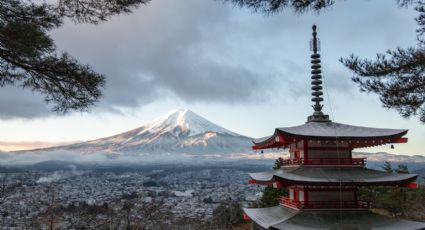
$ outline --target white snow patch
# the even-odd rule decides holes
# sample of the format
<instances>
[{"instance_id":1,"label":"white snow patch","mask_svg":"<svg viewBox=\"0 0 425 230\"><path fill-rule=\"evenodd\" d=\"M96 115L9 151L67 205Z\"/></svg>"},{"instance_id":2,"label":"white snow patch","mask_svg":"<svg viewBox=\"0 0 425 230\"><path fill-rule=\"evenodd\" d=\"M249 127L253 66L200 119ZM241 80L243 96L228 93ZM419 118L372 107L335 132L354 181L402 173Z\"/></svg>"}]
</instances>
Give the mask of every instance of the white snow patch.
<instances>
[{"instance_id":1,"label":"white snow patch","mask_svg":"<svg viewBox=\"0 0 425 230\"><path fill-rule=\"evenodd\" d=\"M192 197L193 195L194 190L187 190L183 192L179 191L175 191L174 194L175 196L180 197Z\"/></svg>"}]
</instances>

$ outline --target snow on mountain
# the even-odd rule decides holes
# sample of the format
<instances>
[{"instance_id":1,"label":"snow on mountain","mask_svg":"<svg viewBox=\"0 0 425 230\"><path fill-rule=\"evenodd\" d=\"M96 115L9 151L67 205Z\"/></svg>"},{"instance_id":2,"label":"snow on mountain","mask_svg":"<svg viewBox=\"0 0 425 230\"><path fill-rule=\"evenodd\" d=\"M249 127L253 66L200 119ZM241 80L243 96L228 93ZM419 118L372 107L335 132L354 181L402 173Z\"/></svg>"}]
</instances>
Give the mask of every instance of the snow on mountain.
<instances>
[{"instance_id":1,"label":"snow on mountain","mask_svg":"<svg viewBox=\"0 0 425 230\"><path fill-rule=\"evenodd\" d=\"M404 163L420 163L425 164L425 156L419 155L413 155L413 156L397 154L393 154L385 152L370 153L362 152L353 152L353 157L363 157L367 158L367 161L383 162L387 161L395 163L403 164Z\"/></svg>"},{"instance_id":2,"label":"snow on mountain","mask_svg":"<svg viewBox=\"0 0 425 230\"><path fill-rule=\"evenodd\" d=\"M185 133L189 136L193 136L199 134L207 132L212 132L232 135L234 136L238 136L238 134L234 133L211 122L202 117L187 109L176 109L144 126L138 129L139 131L138 135L142 134L146 132L168 132L172 133L177 136L181 134L181 133Z\"/></svg>"},{"instance_id":3,"label":"snow on mountain","mask_svg":"<svg viewBox=\"0 0 425 230\"><path fill-rule=\"evenodd\" d=\"M157 153L183 153L206 154L237 153L250 151L251 142L251 138L237 134L215 124L187 109L177 109L141 127L113 136L71 145L59 147L54 149L76 150L84 153L96 152L119 153L141 154L146 153L152 154Z\"/></svg>"}]
</instances>

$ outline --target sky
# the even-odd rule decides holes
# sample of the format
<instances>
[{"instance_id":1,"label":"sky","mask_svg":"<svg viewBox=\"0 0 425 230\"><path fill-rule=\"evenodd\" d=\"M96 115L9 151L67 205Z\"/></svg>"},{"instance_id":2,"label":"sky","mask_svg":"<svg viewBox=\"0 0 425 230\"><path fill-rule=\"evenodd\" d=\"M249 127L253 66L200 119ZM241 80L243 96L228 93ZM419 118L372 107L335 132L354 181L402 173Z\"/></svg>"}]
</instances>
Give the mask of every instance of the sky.
<instances>
[{"instance_id":1,"label":"sky","mask_svg":"<svg viewBox=\"0 0 425 230\"><path fill-rule=\"evenodd\" d=\"M256 138L271 135L276 127L293 126L303 124L312 112L310 97L310 58L309 41L311 37L311 26L316 23L321 44L322 68L325 85L324 112L330 115L333 121L355 125L385 128L408 128L409 144L398 145L392 150L388 146L359 150L364 152L384 151L392 153L412 155L425 155L425 127L417 118L403 119L396 111L383 108L377 95L360 92L357 85L351 81L351 73L337 60L353 53L363 58L374 58L376 54L397 47L407 47L416 45L416 24L414 19L418 14L411 8L399 8L395 1L381 0L372 1L362 0L339 1L334 6L321 13L295 14L288 10L272 15L265 15L237 7L223 1L207 0L187 0L183 1L167 0L155 0L130 14L117 16L99 25L76 24L70 21L50 33L60 51L66 51L83 63L92 66L96 71L105 75L107 80L103 99L88 113L73 112L65 115L51 113L51 105L46 105L40 94L8 86L0 89L0 150L12 150L89 140L112 135L138 127L157 117L177 108L187 108L215 123L240 134Z\"/></svg>"}]
</instances>

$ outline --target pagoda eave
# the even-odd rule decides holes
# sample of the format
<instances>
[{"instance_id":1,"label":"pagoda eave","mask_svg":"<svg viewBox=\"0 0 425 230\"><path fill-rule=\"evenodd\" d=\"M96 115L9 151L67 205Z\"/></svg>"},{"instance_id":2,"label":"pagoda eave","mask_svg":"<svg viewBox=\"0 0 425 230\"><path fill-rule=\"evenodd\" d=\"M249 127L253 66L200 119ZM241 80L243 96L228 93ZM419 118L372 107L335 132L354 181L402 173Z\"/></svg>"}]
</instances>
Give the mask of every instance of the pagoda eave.
<instances>
[{"instance_id":1,"label":"pagoda eave","mask_svg":"<svg viewBox=\"0 0 425 230\"><path fill-rule=\"evenodd\" d=\"M301 167L297 168L283 168L278 170L255 173L250 173L251 181L250 179L250 184L269 185L273 183L277 183L281 186L292 186L296 185L315 186L373 186L378 185L391 186L410 187L410 184L416 180L417 176L416 174L404 174L388 173L381 171L364 168L348 168L342 169L337 167L329 168L322 168Z\"/></svg>"},{"instance_id":2,"label":"pagoda eave","mask_svg":"<svg viewBox=\"0 0 425 230\"><path fill-rule=\"evenodd\" d=\"M349 143L352 148L364 148L371 147L388 144L392 144L407 143L409 138L400 137L399 135L391 137L386 136L374 137L373 138L369 137L326 137L308 136L286 135L274 135L265 141L259 143L253 142L254 144L252 147L253 150L258 150L274 148L287 148L290 144L298 142L302 140L322 142L328 142Z\"/></svg>"},{"instance_id":3,"label":"pagoda eave","mask_svg":"<svg viewBox=\"0 0 425 230\"><path fill-rule=\"evenodd\" d=\"M313 141L347 142L350 143L353 148L359 148L376 146L385 144L400 143L407 143L408 139L402 137L407 134L408 130L396 129L385 129L354 126L332 122L309 122L299 126L283 128L277 128L273 135L259 139L253 140L254 146L253 144L252 149L256 150L272 148L284 148L289 146L290 144L298 142L302 140Z\"/></svg>"},{"instance_id":4,"label":"pagoda eave","mask_svg":"<svg viewBox=\"0 0 425 230\"><path fill-rule=\"evenodd\" d=\"M287 186L299 185L312 186L391 186L408 187L408 185L416 180L417 176L413 177L402 180L392 181L381 181L377 180L365 181L359 182L361 181L336 181L338 180L332 181L301 181L289 180L282 178L276 179L276 181Z\"/></svg>"},{"instance_id":5,"label":"pagoda eave","mask_svg":"<svg viewBox=\"0 0 425 230\"><path fill-rule=\"evenodd\" d=\"M418 184L414 182L417 178L417 176L416 176L402 180L392 181L365 181L361 182L357 181L358 182L342 181L318 181L320 182L312 181L300 181L288 180L283 178L279 178L273 179L269 181L261 181L253 179L249 179L249 184L253 184L267 186L276 188L280 188L290 186L395 186L414 189L418 188Z\"/></svg>"},{"instance_id":6,"label":"pagoda eave","mask_svg":"<svg viewBox=\"0 0 425 230\"><path fill-rule=\"evenodd\" d=\"M253 209L255 208L244 208L244 213L261 229L281 230L282 229L304 230L317 229L377 229L396 230L400 229L411 230L425 229L425 223L398 219L380 215L365 210L359 211L350 211L350 210L342 212L340 210L328 211L309 211L297 210L281 206L273 206L275 207Z\"/></svg>"}]
</instances>

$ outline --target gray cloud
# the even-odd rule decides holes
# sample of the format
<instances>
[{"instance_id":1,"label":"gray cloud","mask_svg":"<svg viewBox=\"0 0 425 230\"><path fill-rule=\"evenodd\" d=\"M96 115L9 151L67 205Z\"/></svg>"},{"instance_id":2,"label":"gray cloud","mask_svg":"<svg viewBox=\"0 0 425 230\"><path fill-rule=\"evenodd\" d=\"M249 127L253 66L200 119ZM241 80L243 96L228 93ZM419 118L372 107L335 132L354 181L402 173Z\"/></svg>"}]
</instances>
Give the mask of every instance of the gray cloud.
<instances>
[{"instance_id":1,"label":"gray cloud","mask_svg":"<svg viewBox=\"0 0 425 230\"><path fill-rule=\"evenodd\" d=\"M99 26L81 25L68 25L53 35L62 49L69 50L81 60L90 63L94 68L107 75L107 84L104 98L98 107L112 110L116 107L129 107L142 106L165 97L177 97L189 102L238 102L258 99L261 95L258 90L263 88L267 85L262 82L263 75L256 73L254 69L244 63L242 57L227 52L226 47L221 47L222 41L226 40L227 34L219 34L227 25L232 15L232 8L214 1L200 1L190 0L183 5L173 1L155 1L133 14L126 16L121 16ZM212 48L218 55L212 57L210 52ZM75 39L76 34L85 35ZM218 39L213 40L212 36Z\"/></svg>"},{"instance_id":2,"label":"gray cloud","mask_svg":"<svg viewBox=\"0 0 425 230\"><path fill-rule=\"evenodd\" d=\"M42 96L36 93L30 91L15 87L11 86L6 86L1 88L0 89L0 119L8 119L17 117L26 118L30 118L44 116L49 114L50 110L46 105L44 101Z\"/></svg>"},{"instance_id":3,"label":"gray cloud","mask_svg":"<svg viewBox=\"0 0 425 230\"><path fill-rule=\"evenodd\" d=\"M190 0L184 1L156 0L129 15L120 15L98 26L91 25L67 23L60 29L53 31L52 35L60 49L67 51L84 63L90 64L97 71L107 76L105 96L94 110L101 111L120 111L120 108L135 108L159 101L164 98L176 97L187 102L245 103L261 100L270 95L279 96L278 100L308 96L305 91L309 91L309 55L308 44L311 24L315 23L319 24L319 35L323 42L325 72L327 86L339 93L349 93L353 86L350 82L348 74L337 60L340 57L359 50L359 55L368 55L373 54L383 47L390 48L401 43L403 33L395 27L411 31L414 40L414 22L411 12L404 16L404 9L398 9L393 2L387 4L362 2L360 7L367 3L379 8L362 10L362 16L353 8L359 7L357 1L343 2L320 15L310 14L299 16L286 12L268 17L251 13L221 2L210 0L206 1ZM51 114L40 96L32 93L3 87L0 91L0 119L23 117L29 118L45 116ZM370 35L376 35L378 40L383 36L387 39L369 45ZM411 20L413 25L406 26L406 19ZM354 12L358 17L347 17Z\"/></svg>"}]
</instances>

